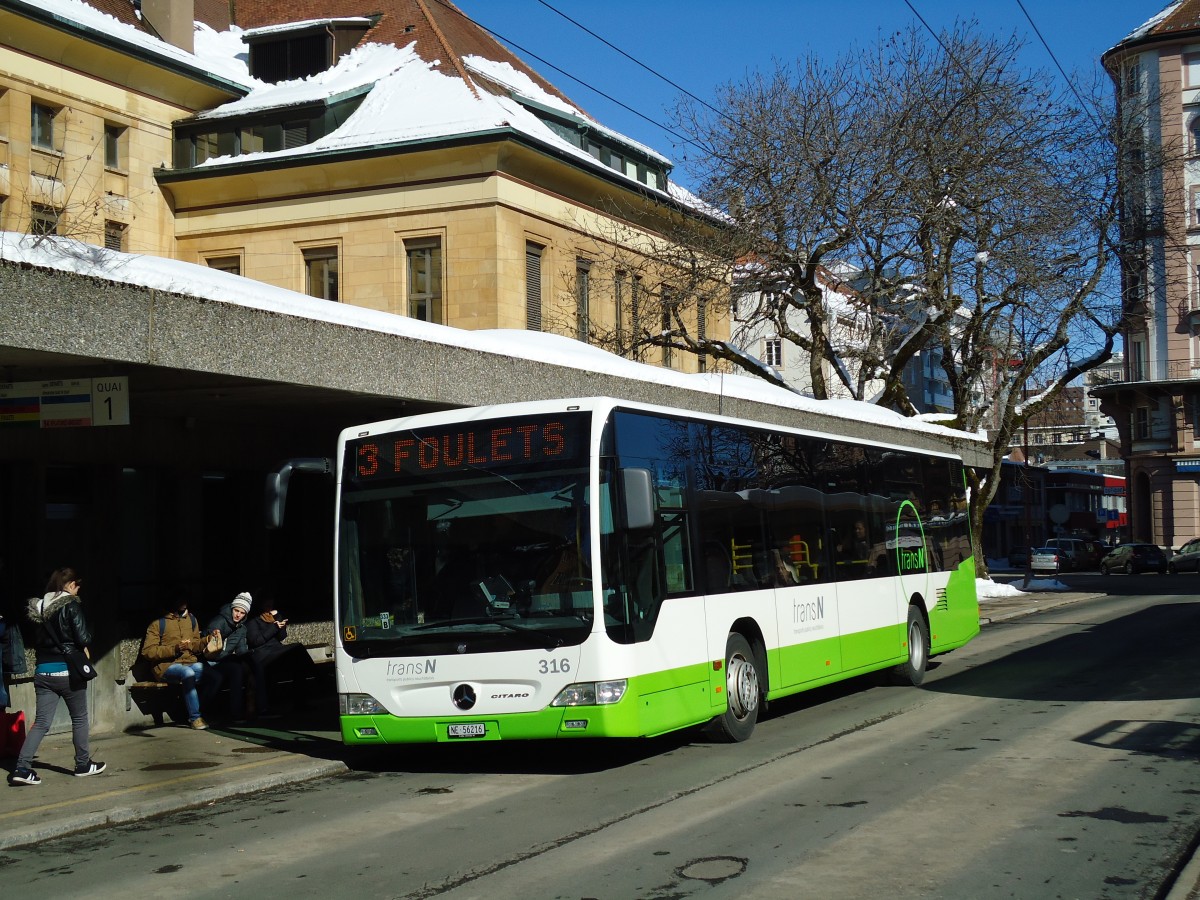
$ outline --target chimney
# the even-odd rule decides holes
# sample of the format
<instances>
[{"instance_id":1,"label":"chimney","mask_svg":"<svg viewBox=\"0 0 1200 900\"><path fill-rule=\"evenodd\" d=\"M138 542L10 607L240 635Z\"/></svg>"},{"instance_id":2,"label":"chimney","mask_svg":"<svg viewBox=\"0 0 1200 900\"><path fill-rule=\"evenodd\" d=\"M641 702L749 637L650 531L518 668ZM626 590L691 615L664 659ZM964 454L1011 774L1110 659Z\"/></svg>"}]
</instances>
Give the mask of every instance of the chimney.
<instances>
[{"instance_id":1,"label":"chimney","mask_svg":"<svg viewBox=\"0 0 1200 900\"><path fill-rule=\"evenodd\" d=\"M161 39L190 53L194 52L194 0L141 0L140 7L143 18Z\"/></svg>"}]
</instances>

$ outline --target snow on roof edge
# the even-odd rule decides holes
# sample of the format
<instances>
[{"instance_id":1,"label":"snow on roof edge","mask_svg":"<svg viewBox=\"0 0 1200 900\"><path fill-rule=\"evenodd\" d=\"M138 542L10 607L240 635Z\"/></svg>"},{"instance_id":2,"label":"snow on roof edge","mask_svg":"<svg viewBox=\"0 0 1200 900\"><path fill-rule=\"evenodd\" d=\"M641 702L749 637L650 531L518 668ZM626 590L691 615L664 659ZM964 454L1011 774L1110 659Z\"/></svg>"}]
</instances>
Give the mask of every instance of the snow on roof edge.
<instances>
[{"instance_id":1,"label":"snow on roof edge","mask_svg":"<svg viewBox=\"0 0 1200 900\"><path fill-rule=\"evenodd\" d=\"M250 91L254 82L228 71L215 71L209 60L145 33L79 0L9 0L9 6L34 19L56 19L81 31L94 33L133 49L162 58L164 63L192 70L196 75L212 82L224 82L236 92Z\"/></svg>"},{"instance_id":2,"label":"snow on roof edge","mask_svg":"<svg viewBox=\"0 0 1200 900\"><path fill-rule=\"evenodd\" d=\"M85 276L222 303L483 352L746 400L796 411L806 409L813 413L975 444L984 440L978 435L911 419L872 404L846 400L819 401L772 385L753 376L712 373L689 374L624 359L609 352L560 335L512 329L472 331L430 323L387 312L317 299L300 293L194 264L170 259L112 251L65 237L39 237L13 232L0 232L0 260Z\"/></svg>"}]
</instances>

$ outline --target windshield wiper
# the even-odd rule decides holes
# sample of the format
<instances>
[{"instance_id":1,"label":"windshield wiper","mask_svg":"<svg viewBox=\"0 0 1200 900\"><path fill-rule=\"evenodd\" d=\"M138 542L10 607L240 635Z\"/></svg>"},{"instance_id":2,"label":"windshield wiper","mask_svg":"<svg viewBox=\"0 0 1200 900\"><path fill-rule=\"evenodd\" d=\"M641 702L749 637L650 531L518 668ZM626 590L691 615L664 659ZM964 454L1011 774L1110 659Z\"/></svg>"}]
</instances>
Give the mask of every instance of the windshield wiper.
<instances>
[{"instance_id":1,"label":"windshield wiper","mask_svg":"<svg viewBox=\"0 0 1200 900\"><path fill-rule=\"evenodd\" d=\"M449 619L437 622L414 626L409 630L418 631L441 629L449 630L461 625L480 625L489 624L496 625L519 634L537 638L537 644L545 645L548 650L563 646L563 642L560 637L549 634L543 630L531 628L512 622L519 617L514 615L504 617L490 617L486 616Z\"/></svg>"}]
</instances>

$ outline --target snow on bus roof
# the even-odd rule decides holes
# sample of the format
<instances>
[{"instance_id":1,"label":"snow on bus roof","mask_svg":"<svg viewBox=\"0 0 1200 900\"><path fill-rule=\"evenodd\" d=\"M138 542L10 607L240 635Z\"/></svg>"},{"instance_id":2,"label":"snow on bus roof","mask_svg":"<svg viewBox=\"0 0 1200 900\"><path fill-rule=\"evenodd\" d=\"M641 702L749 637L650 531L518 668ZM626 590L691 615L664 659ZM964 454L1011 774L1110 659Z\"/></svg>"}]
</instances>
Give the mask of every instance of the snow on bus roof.
<instances>
[{"instance_id":1,"label":"snow on bus roof","mask_svg":"<svg viewBox=\"0 0 1200 900\"><path fill-rule=\"evenodd\" d=\"M33 236L12 232L0 232L0 259L152 289L436 343L698 391L782 407L962 440L979 441L977 436L898 414L873 404L847 400L820 401L782 389L749 375L683 373L625 359L609 352L560 335L511 329L469 330L436 324L386 312L313 298L300 293L188 262L109 250L61 236Z\"/></svg>"}]
</instances>

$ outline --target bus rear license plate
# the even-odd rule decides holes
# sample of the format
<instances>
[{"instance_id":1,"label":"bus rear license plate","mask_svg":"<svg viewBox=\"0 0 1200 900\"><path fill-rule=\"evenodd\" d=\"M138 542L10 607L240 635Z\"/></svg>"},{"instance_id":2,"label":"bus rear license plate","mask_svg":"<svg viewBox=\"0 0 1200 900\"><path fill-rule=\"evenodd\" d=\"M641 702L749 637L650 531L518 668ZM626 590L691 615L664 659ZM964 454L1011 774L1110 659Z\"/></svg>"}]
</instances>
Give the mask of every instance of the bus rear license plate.
<instances>
[{"instance_id":1,"label":"bus rear license plate","mask_svg":"<svg viewBox=\"0 0 1200 900\"><path fill-rule=\"evenodd\" d=\"M486 736L486 726L482 723L463 723L461 724L452 724L448 726L448 736L451 738L469 738Z\"/></svg>"}]
</instances>

